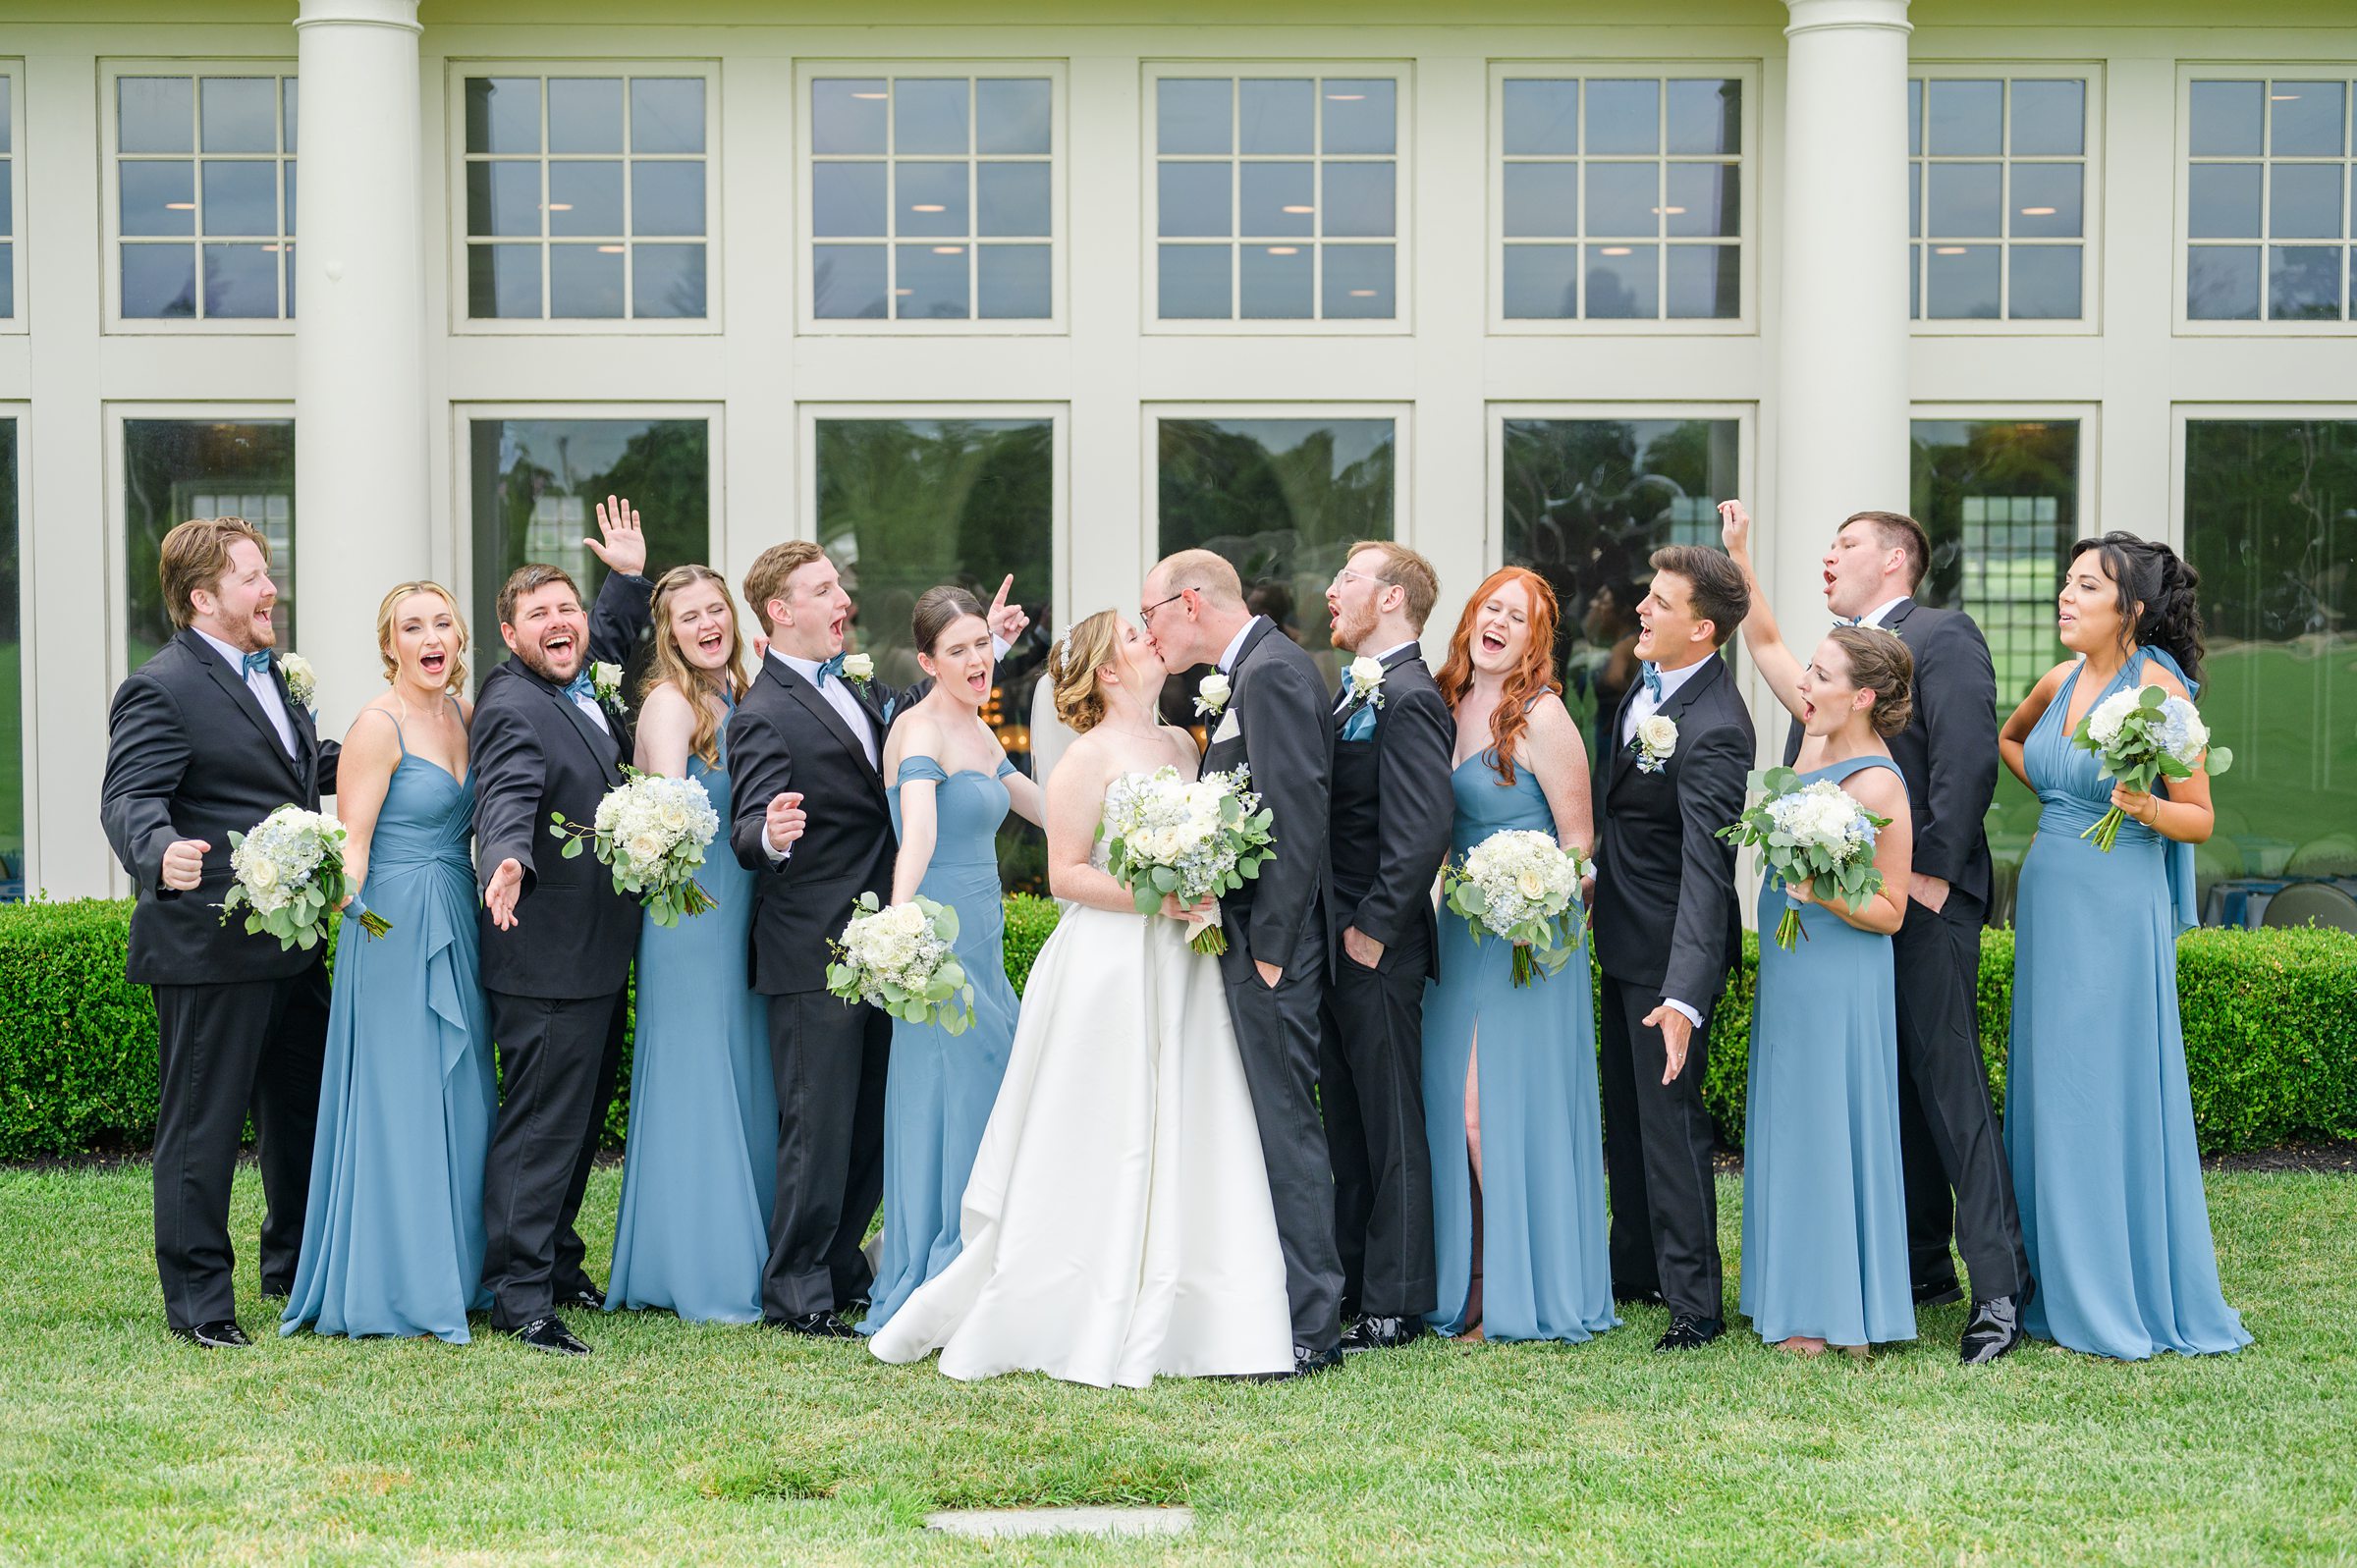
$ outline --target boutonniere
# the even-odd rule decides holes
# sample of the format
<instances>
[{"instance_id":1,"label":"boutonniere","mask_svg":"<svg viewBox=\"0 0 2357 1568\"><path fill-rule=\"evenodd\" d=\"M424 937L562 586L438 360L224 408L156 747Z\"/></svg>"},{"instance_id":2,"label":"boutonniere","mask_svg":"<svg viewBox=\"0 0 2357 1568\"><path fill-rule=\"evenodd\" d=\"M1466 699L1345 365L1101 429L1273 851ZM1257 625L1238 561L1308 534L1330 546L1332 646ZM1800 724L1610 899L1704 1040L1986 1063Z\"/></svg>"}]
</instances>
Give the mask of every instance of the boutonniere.
<instances>
[{"instance_id":1,"label":"boutonniere","mask_svg":"<svg viewBox=\"0 0 2357 1568\"><path fill-rule=\"evenodd\" d=\"M874 676L874 663L871 655L863 653L851 653L844 657L841 672L844 678L864 690Z\"/></svg>"},{"instance_id":2,"label":"boutonniere","mask_svg":"<svg viewBox=\"0 0 2357 1568\"><path fill-rule=\"evenodd\" d=\"M601 705L611 708L619 707L622 700L623 674L621 665L600 661L591 664L592 694Z\"/></svg>"},{"instance_id":3,"label":"boutonniere","mask_svg":"<svg viewBox=\"0 0 2357 1568\"><path fill-rule=\"evenodd\" d=\"M1372 657L1362 656L1354 658L1348 669L1353 705L1363 703L1378 710L1383 707L1384 699L1381 690L1387 672L1380 660Z\"/></svg>"},{"instance_id":4,"label":"boutonniere","mask_svg":"<svg viewBox=\"0 0 2357 1568\"><path fill-rule=\"evenodd\" d=\"M306 659L299 654L289 653L280 658L279 667L286 683L289 695L295 703L307 711L313 710L316 684L315 672Z\"/></svg>"},{"instance_id":5,"label":"boutonniere","mask_svg":"<svg viewBox=\"0 0 2357 1568\"><path fill-rule=\"evenodd\" d=\"M1232 684L1225 675L1215 672L1201 682L1193 707L1197 717L1217 717L1225 711L1232 697Z\"/></svg>"},{"instance_id":6,"label":"boutonniere","mask_svg":"<svg viewBox=\"0 0 2357 1568\"><path fill-rule=\"evenodd\" d=\"M1645 773L1659 773L1674 753L1678 739L1678 731L1674 721L1657 713L1638 722L1629 748L1634 753L1638 770Z\"/></svg>"}]
</instances>

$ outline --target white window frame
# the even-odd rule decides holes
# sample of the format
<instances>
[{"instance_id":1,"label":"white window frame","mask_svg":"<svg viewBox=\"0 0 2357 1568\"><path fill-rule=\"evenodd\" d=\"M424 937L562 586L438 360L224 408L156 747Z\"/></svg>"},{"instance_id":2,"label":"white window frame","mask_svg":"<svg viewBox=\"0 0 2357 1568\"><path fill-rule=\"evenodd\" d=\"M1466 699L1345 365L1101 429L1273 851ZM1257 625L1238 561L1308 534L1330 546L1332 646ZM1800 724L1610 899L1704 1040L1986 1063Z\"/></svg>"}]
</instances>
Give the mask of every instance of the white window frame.
<instances>
[{"instance_id":1,"label":"white window frame","mask_svg":"<svg viewBox=\"0 0 2357 1568\"><path fill-rule=\"evenodd\" d=\"M2082 81L2085 85L2083 152L2080 315L2075 319L2018 319L1910 318L1908 324L1913 337L2074 337L2103 335L2102 249L2104 231L2106 81L2103 61L1950 60L1909 62L1908 81ZM1972 243L1993 243L2000 249L2001 301L2010 304L2009 259L2015 240L2008 235ZM2010 171L2017 160L2010 150L2010 122L2004 126L2005 151L1960 161L1999 162L2006 173L2000 203L2010 201ZM1917 246L1924 247L1927 266L1931 239L1908 237L1910 261ZM1932 158L1908 155L1910 179L1920 164L1928 169ZM2025 155L2018 162L2066 162L2067 158ZM1928 227L1928 189L1924 222Z\"/></svg>"},{"instance_id":2,"label":"white window frame","mask_svg":"<svg viewBox=\"0 0 2357 1568\"><path fill-rule=\"evenodd\" d=\"M2253 422L2282 421L2357 422L2357 401L2342 403L2269 403L2260 401L2172 403L2169 412L2169 464L2167 529L2166 543L2182 555L2187 537L2185 487L2188 424L2197 421Z\"/></svg>"},{"instance_id":3,"label":"white window frame","mask_svg":"<svg viewBox=\"0 0 2357 1568\"><path fill-rule=\"evenodd\" d=\"M1070 112L1066 62L1055 59L993 58L989 59L855 58L799 61L795 71L792 129L789 136L795 205L795 249L790 270L796 280L797 332L806 336L959 337L1055 336L1069 332L1069 273L1072 243L1068 192ZM1050 81L1051 111L1049 163L1051 180L1050 316L1036 318L863 319L816 316L813 246L822 243L875 243L888 250L904 242L891 234L874 241L816 236L813 221L814 159L809 132L814 81L848 77L899 79L951 78L967 80L1044 79ZM971 167L989 156L971 150L962 159Z\"/></svg>"},{"instance_id":4,"label":"white window frame","mask_svg":"<svg viewBox=\"0 0 2357 1568\"><path fill-rule=\"evenodd\" d=\"M282 313L275 317L194 317L184 319L123 316L121 308L123 236L120 231L120 97L117 82L124 77L187 77L195 80L201 103L201 81L208 77L251 77L265 75L284 80L298 80L297 61L287 55L244 58L197 57L178 58L106 57L100 61L98 104L102 181L100 221L103 244L104 334L134 336L249 336L292 335L297 316L283 309L291 283L280 260ZM196 288L200 297L204 286L202 248L206 241L199 221L189 241L196 251ZM300 152L275 155L280 172L279 200L284 203L283 167L301 162ZM188 155L200 189L204 154L200 147ZM288 237L288 244L300 243L300 233ZM282 95L280 113L284 142Z\"/></svg>"},{"instance_id":5,"label":"white window frame","mask_svg":"<svg viewBox=\"0 0 2357 1568\"><path fill-rule=\"evenodd\" d=\"M715 401L650 402L456 401L451 402L452 479L451 527L443 542L452 565L448 581L466 608L475 602L472 500L474 492L470 423L480 420L703 420L707 425L708 452L707 502L710 564L728 576L727 516L725 506L725 404ZM499 641L497 625L472 627L475 645ZM477 681L489 665L479 657L472 664Z\"/></svg>"},{"instance_id":6,"label":"white window frame","mask_svg":"<svg viewBox=\"0 0 2357 1568\"><path fill-rule=\"evenodd\" d=\"M1757 492L1759 406L1758 402L1611 402L1501 401L1485 406L1485 519L1481 558L1484 574L1504 566L1504 425L1510 420L1580 422L1732 420L1737 424L1737 495ZM1763 540L1766 564L1774 570L1776 542L1773 537Z\"/></svg>"},{"instance_id":7,"label":"white window frame","mask_svg":"<svg viewBox=\"0 0 2357 1568\"><path fill-rule=\"evenodd\" d=\"M1759 166L1762 160L1761 69L1757 60L1514 59L1491 61L1485 102L1486 248L1488 281L1487 331L1493 336L1685 336L1755 337L1759 331L1759 253L1770 226L1761 222ZM1687 80L1712 78L1739 81L1744 98L1740 127L1742 151L1735 155L1741 219L1733 242L1739 256L1740 312L1732 318L1522 318L1504 315L1504 272L1507 243L1504 235L1504 84L1514 80L1580 81L1584 129L1586 83L1593 80ZM1584 252L1587 242L1583 212L1580 237L1552 243L1575 245L1583 250L1582 302L1585 306ZM1581 199L1584 207L1586 155L1583 135ZM1665 150L1655 160L1666 166L1673 157Z\"/></svg>"},{"instance_id":8,"label":"white window frame","mask_svg":"<svg viewBox=\"0 0 2357 1568\"><path fill-rule=\"evenodd\" d=\"M1142 403L1140 408L1141 559L1149 565L1161 559L1158 422L1165 419L1255 420L1389 419L1394 427L1394 510L1390 539L1421 549L1414 536L1413 423L1415 405L1409 402L1318 400L1295 403L1170 401Z\"/></svg>"},{"instance_id":9,"label":"white window frame","mask_svg":"<svg viewBox=\"0 0 2357 1568\"><path fill-rule=\"evenodd\" d=\"M1416 273L1414 268L1417 61L1408 57L1369 59L1336 56L1316 59L1261 60L1199 60L1152 58L1141 61L1139 111L1140 329L1145 336L1339 337L1413 335ZM1159 317L1159 158L1156 124L1159 81L1165 77L1253 79L1385 78L1395 81L1395 258L1393 317L1245 319L1163 318ZM1227 241L1232 250L1244 242L1233 234ZM1328 242L1317 236L1306 243L1322 248ZM1232 152L1230 162L1241 164L1242 154ZM1324 155L1310 159L1322 168Z\"/></svg>"},{"instance_id":10,"label":"white window frame","mask_svg":"<svg viewBox=\"0 0 2357 1568\"><path fill-rule=\"evenodd\" d=\"M0 318L0 335L21 335L29 331L28 268L25 260L27 242L25 63L21 57L0 60L0 79L8 82L8 151L4 159L10 170L9 244L10 248L12 314ZM0 417L9 417L6 406L0 406Z\"/></svg>"},{"instance_id":11,"label":"white window frame","mask_svg":"<svg viewBox=\"0 0 2357 1568\"><path fill-rule=\"evenodd\" d=\"M652 337L720 335L724 331L725 216L722 209L721 61L710 58L517 59L453 57L445 62L445 168L449 331L460 336ZM701 78L705 84L705 228L706 314L700 318L648 317L556 318L472 317L468 312L467 149L466 142L466 81L493 77L559 79ZM544 232L538 243L543 258L543 310L547 306L546 270L550 237ZM632 256L626 254L625 297L628 300ZM672 237L646 236L644 243L669 243ZM539 158L544 168L549 160L544 136ZM627 163L631 155L627 149L612 156ZM642 243L633 234L627 243Z\"/></svg>"},{"instance_id":12,"label":"white window frame","mask_svg":"<svg viewBox=\"0 0 2357 1568\"><path fill-rule=\"evenodd\" d=\"M2344 180L2343 222L2350 236L2339 243L2343 249L2344 319L2337 321L2272 321L2263 314L2250 322L2191 318L2187 311L2188 253L2193 243L2190 237L2190 91L2195 81L2340 80L2345 85L2343 116L2357 113L2357 58L2344 57L2336 61L2298 63L2286 61L2207 63L2180 61L2177 66L2173 184L2176 213L2171 229L2172 325L2178 337L2357 337L2357 310L2351 309L2347 252L2357 246L2357 190L2347 188L2357 181L2357 173ZM2268 247L2278 243L2263 236L2249 243L2260 250L2263 305ZM2264 149L2250 159L2271 170L2277 160ZM2357 145L2352 145L2343 167L2357 171ZM2267 215L2268 182L2262 177L2262 229ZM2176 483L2181 490L2181 460Z\"/></svg>"}]
</instances>

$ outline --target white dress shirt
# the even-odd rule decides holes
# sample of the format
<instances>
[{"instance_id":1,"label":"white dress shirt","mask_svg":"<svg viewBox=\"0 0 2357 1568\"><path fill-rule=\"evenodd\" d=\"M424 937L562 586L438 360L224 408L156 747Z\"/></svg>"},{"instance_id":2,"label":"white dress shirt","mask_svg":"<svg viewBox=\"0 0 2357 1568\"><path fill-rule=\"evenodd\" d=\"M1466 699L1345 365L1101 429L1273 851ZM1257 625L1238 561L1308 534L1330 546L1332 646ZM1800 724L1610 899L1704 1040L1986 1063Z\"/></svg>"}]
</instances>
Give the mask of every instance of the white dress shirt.
<instances>
[{"instance_id":1,"label":"white dress shirt","mask_svg":"<svg viewBox=\"0 0 2357 1568\"><path fill-rule=\"evenodd\" d=\"M252 692L291 759L299 754L290 719L276 683L268 672L250 673L245 668L245 652L199 628L192 628L229 663L238 678Z\"/></svg>"},{"instance_id":2,"label":"white dress shirt","mask_svg":"<svg viewBox=\"0 0 2357 1568\"><path fill-rule=\"evenodd\" d=\"M612 734L611 721L600 703L596 700L593 684L588 695L576 695L568 690L562 691L574 705L587 715L600 730L608 734Z\"/></svg>"},{"instance_id":3,"label":"white dress shirt","mask_svg":"<svg viewBox=\"0 0 2357 1568\"><path fill-rule=\"evenodd\" d=\"M1254 626L1264 618L1253 615L1236 634L1220 657L1216 667L1222 675L1230 674Z\"/></svg>"},{"instance_id":4,"label":"white dress shirt","mask_svg":"<svg viewBox=\"0 0 2357 1568\"><path fill-rule=\"evenodd\" d=\"M1692 664L1676 670L1659 670L1659 678L1663 687L1660 699L1656 699L1641 678L1634 690L1621 729L1620 742L1624 747L1632 740L1638 724L1658 712L1688 681L1705 668L1705 660L1698 659ZM1665 1004L1683 1014L1698 1029L1702 1023L1702 1017L1698 1009L1686 1002L1673 998L1664 997Z\"/></svg>"},{"instance_id":5,"label":"white dress shirt","mask_svg":"<svg viewBox=\"0 0 2357 1568\"><path fill-rule=\"evenodd\" d=\"M1856 624L1881 628L1885 618L1895 606L1912 596L1907 594L1901 594L1884 602L1857 620Z\"/></svg>"}]
</instances>

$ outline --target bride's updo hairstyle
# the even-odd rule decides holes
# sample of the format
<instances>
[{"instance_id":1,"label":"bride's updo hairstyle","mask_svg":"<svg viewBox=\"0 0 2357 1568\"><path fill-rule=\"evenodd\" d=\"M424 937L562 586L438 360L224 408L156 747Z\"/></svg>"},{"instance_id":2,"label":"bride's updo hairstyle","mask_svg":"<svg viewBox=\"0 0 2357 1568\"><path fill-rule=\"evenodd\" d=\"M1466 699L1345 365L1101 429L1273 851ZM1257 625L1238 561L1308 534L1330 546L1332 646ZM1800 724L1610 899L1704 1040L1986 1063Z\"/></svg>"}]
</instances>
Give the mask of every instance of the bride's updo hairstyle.
<instances>
[{"instance_id":1,"label":"bride's updo hairstyle","mask_svg":"<svg viewBox=\"0 0 2357 1568\"><path fill-rule=\"evenodd\" d=\"M1090 616L1069 628L1051 649L1046 670L1053 684L1054 706L1060 720L1077 733L1086 733L1104 719L1107 702L1097 684L1097 671L1120 660L1120 617L1117 611L1105 610Z\"/></svg>"}]
</instances>

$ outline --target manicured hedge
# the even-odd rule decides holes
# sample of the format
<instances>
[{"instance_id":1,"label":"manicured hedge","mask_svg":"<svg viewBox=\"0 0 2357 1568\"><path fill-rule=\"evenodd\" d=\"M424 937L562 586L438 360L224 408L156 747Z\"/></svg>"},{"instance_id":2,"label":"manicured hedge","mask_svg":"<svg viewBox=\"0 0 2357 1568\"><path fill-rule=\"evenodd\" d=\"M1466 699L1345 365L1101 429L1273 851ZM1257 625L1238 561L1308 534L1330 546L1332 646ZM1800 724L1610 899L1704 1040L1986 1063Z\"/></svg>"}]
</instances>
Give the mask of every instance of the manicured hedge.
<instances>
[{"instance_id":1,"label":"manicured hedge","mask_svg":"<svg viewBox=\"0 0 2357 1568\"><path fill-rule=\"evenodd\" d=\"M35 1159L144 1145L153 1136L157 1092L155 1017L147 992L122 977L130 903L86 900L0 907L0 1159ZM2194 1112L2202 1148L2211 1152L2268 1146L2296 1136L2357 1137L2357 938L2326 931L2196 931L2178 942L2179 987ZM1744 962L1716 1017L1704 1097L1726 1143L1740 1144L1756 939L1746 934ZM1979 994L1980 1037L2001 1109L2014 935L1994 930L1984 935ZM1058 917L1054 902L1017 893L1008 898L1005 947L1009 977L1019 993ZM628 1103L619 1101L606 1128L607 1143L621 1147Z\"/></svg>"}]
</instances>

